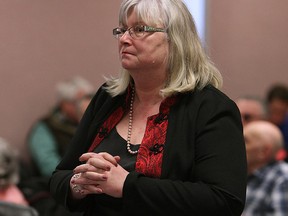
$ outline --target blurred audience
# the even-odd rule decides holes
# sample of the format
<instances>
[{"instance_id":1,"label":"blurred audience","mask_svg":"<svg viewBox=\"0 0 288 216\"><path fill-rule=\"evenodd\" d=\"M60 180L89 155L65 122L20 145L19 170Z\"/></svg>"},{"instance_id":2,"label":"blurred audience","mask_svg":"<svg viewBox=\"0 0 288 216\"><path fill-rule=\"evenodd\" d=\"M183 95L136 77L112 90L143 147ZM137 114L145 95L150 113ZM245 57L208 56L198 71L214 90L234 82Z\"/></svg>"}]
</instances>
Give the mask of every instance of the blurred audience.
<instances>
[{"instance_id":1,"label":"blurred audience","mask_svg":"<svg viewBox=\"0 0 288 216\"><path fill-rule=\"evenodd\" d=\"M91 99L91 96L94 92L94 88L89 82L84 79L79 77L76 77L71 80L64 82L60 82L56 87L58 101L55 107L53 107L51 111L37 122L32 128L28 137L28 144L32 158L37 167L40 175L50 177L56 166L60 161L67 147L75 132L82 115ZM82 105L85 98L86 104Z\"/></svg>"},{"instance_id":2,"label":"blurred audience","mask_svg":"<svg viewBox=\"0 0 288 216\"><path fill-rule=\"evenodd\" d=\"M281 132L278 127L268 121L260 121L256 120L248 124L244 128L244 136L246 145L248 172L248 176L246 200L245 208L242 215L245 216L250 216L287 215L288 211L288 164L283 161L276 161L275 157L280 148L282 148L283 142L283 137Z\"/></svg>"},{"instance_id":3,"label":"blurred audience","mask_svg":"<svg viewBox=\"0 0 288 216\"><path fill-rule=\"evenodd\" d=\"M16 153L12 148L7 141L2 138L0 138L0 201L3 202L7 202L21 205L28 206L28 203L24 196L22 192L18 187L17 185L19 181L19 164L18 157Z\"/></svg>"},{"instance_id":4,"label":"blurred audience","mask_svg":"<svg viewBox=\"0 0 288 216\"><path fill-rule=\"evenodd\" d=\"M32 127L28 135L27 141L32 161L31 165L33 168L31 174L22 177L21 188L31 205L38 210L40 216L46 216L50 215L57 216L80 215L78 214L69 212L61 206L57 204L50 194L48 186L49 179L52 173L64 155L68 146L87 107L94 93L94 87L86 80L80 77L75 77L70 80L62 82L60 82L56 85L57 103L48 113L37 121Z\"/></svg>"},{"instance_id":5,"label":"blurred audience","mask_svg":"<svg viewBox=\"0 0 288 216\"><path fill-rule=\"evenodd\" d=\"M275 84L270 87L271 88L267 91L266 98L268 113L267 120L268 120L279 127L283 135L284 139L284 147L286 151L286 156L285 161L288 161L287 153L288 151L288 86L284 84Z\"/></svg>"},{"instance_id":6,"label":"blurred audience","mask_svg":"<svg viewBox=\"0 0 288 216\"><path fill-rule=\"evenodd\" d=\"M235 101L239 109L241 116L243 126L244 126L253 121L260 120L267 120L267 108L264 100L259 97L249 95L251 96L243 96L236 99ZM283 146L279 151L276 156L276 160L284 160L286 157L286 151Z\"/></svg>"},{"instance_id":7,"label":"blurred audience","mask_svg":"<svg viewBox=\"0 0 288 216\"><path fill-rule=\"evenodd\" d=\"M260 98L255 96L244 96L237 98L235 101L240 111L242 122L243 126L244 126L248 123L257 120L262 120L266 118L266 109L264 101Z\"/></svg>"}]
</instances>

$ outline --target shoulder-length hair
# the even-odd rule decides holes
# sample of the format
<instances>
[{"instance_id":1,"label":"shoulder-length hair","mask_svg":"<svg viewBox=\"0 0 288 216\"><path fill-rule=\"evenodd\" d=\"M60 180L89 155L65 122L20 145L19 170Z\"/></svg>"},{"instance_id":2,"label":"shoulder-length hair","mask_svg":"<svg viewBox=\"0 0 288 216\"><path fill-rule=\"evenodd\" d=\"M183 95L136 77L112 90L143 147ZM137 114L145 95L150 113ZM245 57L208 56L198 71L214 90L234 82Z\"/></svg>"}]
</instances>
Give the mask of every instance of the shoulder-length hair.
<instances>
[{"instance_id":1,"label":"shoulder-length hair","mask_svg":"<svg viewBox=\"0 0 288 216\"><path fill-rule=\"evenodd\" d=\"M152 26L162 25L166 29L167 35L167 39L169 44L168 69L168 78L165 87L161 90L161 94L165 97L181 92L185 92L192 91L196 89L201 89L210 84L219 89L222 85L222 77L219 71L210 60L203 47L202 46L201 41L198 35L193 17L182 0L124 0L120 6L119 19L119 25L127 25L127 20L132 11L135 11L140 21ZM129 84L133 81L128 71L122 68L118 78L110 78L106 80L107 86L107 91L113 96L119 95L125 91Z\"/></svg>"}]
</instances>

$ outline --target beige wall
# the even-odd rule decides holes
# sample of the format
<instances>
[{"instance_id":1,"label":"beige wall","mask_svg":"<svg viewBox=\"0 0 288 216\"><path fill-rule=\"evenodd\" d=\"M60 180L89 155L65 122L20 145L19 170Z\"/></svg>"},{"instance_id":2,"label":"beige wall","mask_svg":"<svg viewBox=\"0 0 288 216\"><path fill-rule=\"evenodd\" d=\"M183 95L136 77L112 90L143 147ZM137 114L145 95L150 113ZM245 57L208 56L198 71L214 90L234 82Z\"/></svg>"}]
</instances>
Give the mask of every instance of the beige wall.
<instances>
[{"instance_id":1,"label":"beige wall","mask_svg":"<svg viewBox=\"0 0 288 216\"><path fill-rule=\"evenodd\" d=\"M112 29L118 22L118 11L120 0L107 0L103 1L89 0L82 1L76 0L8 0L10 1L0 1L0 96L1 101L0 112L0 136L5 138L22 153L26 156L25 138L28 131L34 121L51 108L55 101L54 87L57 81L67 79L75 75L81 75L94 83L97 88L103 81L102 75L117 74L118 68L117 43L111 35ZM268 86L273 82L280 81L287 81L288 74L286 70L287 66L288 46L287 40L288 36L287 24L288 16L287 10L288 6L288 0L243 0L239 1L223 0L208 0L207 13L207 47L213 60L224 75L224 91L233 98L246 93L252 93L263 95Z\"/></svg>"},{"instance_id":2,"label":"beige wall","mask_svg":"<svg viewBox=\"0 0 288 216\"><path fill-rule=\"evenodd\" d=\"M213 60L221 71L224 77L224 86L223 90L234 99L240 95L253 94L263 96L272 83L281 82L288 84L288 59L288 30L287 26L288 16L287 10L288 6L288 0L277 0L273 1L269 0L243 0L239 1L223 0L208 0L208 12L207 17L208 23L207 32L209 51Z\"/></svg>"},{"instance_id":3,"label":"beige wall","mask_svg":"<svg viewBox=\"0 0 288 216\"><path fill-rule=\"evenodd\" d=\"M118 25L118 9L121 1L115 0L107 0L103 1L89 0L82 1L76 0L0 0L0 97L1 101L0 112L0 136L5 138L25 155L26 151L25 144L26 135L33 122L53 106L56 98L54 88L57 81L67 79L75 75L81 75L92 82L98 87L104 80L102 76L117 73L118 65L117 42L112 35L112 28Z\"/></svg>"}]
</instances>

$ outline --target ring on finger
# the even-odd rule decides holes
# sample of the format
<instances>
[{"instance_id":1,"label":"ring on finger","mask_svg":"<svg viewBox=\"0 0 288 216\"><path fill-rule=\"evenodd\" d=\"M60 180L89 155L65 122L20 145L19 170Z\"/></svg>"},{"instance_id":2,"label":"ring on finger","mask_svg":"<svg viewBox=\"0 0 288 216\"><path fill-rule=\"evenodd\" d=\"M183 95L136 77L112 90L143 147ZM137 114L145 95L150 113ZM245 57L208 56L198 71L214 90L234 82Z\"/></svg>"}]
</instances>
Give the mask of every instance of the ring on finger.
<instances>
[{"instance_id":1,"label":"ring on finger","mask_svg":"<svg viewBox=\"0 0 288 216\"><path fill-rule=\"evenodd\" d=\"M81 174L82 173L77 173L73 175L73 178L77 179L80 178Z\"/></svg>"},{"instance_id":2,"label":"ring on finger","mask_svg":"<svg viewBox=\"0 0 288 216\"><path fill-rule=\"evenodd\" d=\"M73 191L77 193L80 193L82 189L82 187L80 185L74 184L72 186Z\"/></svg>"}]
</instances>

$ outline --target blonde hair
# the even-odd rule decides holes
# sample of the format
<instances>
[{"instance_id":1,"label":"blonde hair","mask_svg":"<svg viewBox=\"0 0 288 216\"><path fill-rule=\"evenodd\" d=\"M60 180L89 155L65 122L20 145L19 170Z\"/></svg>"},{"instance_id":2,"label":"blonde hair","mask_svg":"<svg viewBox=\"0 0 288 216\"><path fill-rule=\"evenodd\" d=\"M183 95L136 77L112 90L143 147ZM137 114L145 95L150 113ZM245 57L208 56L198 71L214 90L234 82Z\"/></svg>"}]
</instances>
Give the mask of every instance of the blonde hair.
<instances>
[{"instance_id":1,"label":"blonde hair","mask_svg":"<svg viewBox=\"0 0 288 216\"><path fill-rule=\"evenodd\" d=\"M120 6L119 19L119 24L126 24L130 13L134 10L137 14L139 20L153 26L163 25L167 32L167 37L170 49L167 68L168 68L168 78L165 87L161 90L162 96L169 96L179 92L185 92L192 91L195 89L201 89L210 84L219 89L222 85L222 77L220 73L210 60L202 46L201 41L197 33L196 27L192 16L188 9L182 0L124 0ZM113 96L118 95L125 91L132 79L127 71L123 67L118 78L111 78L106 80L107 86L107 91Z\"/></svg>"}]
</instances>

